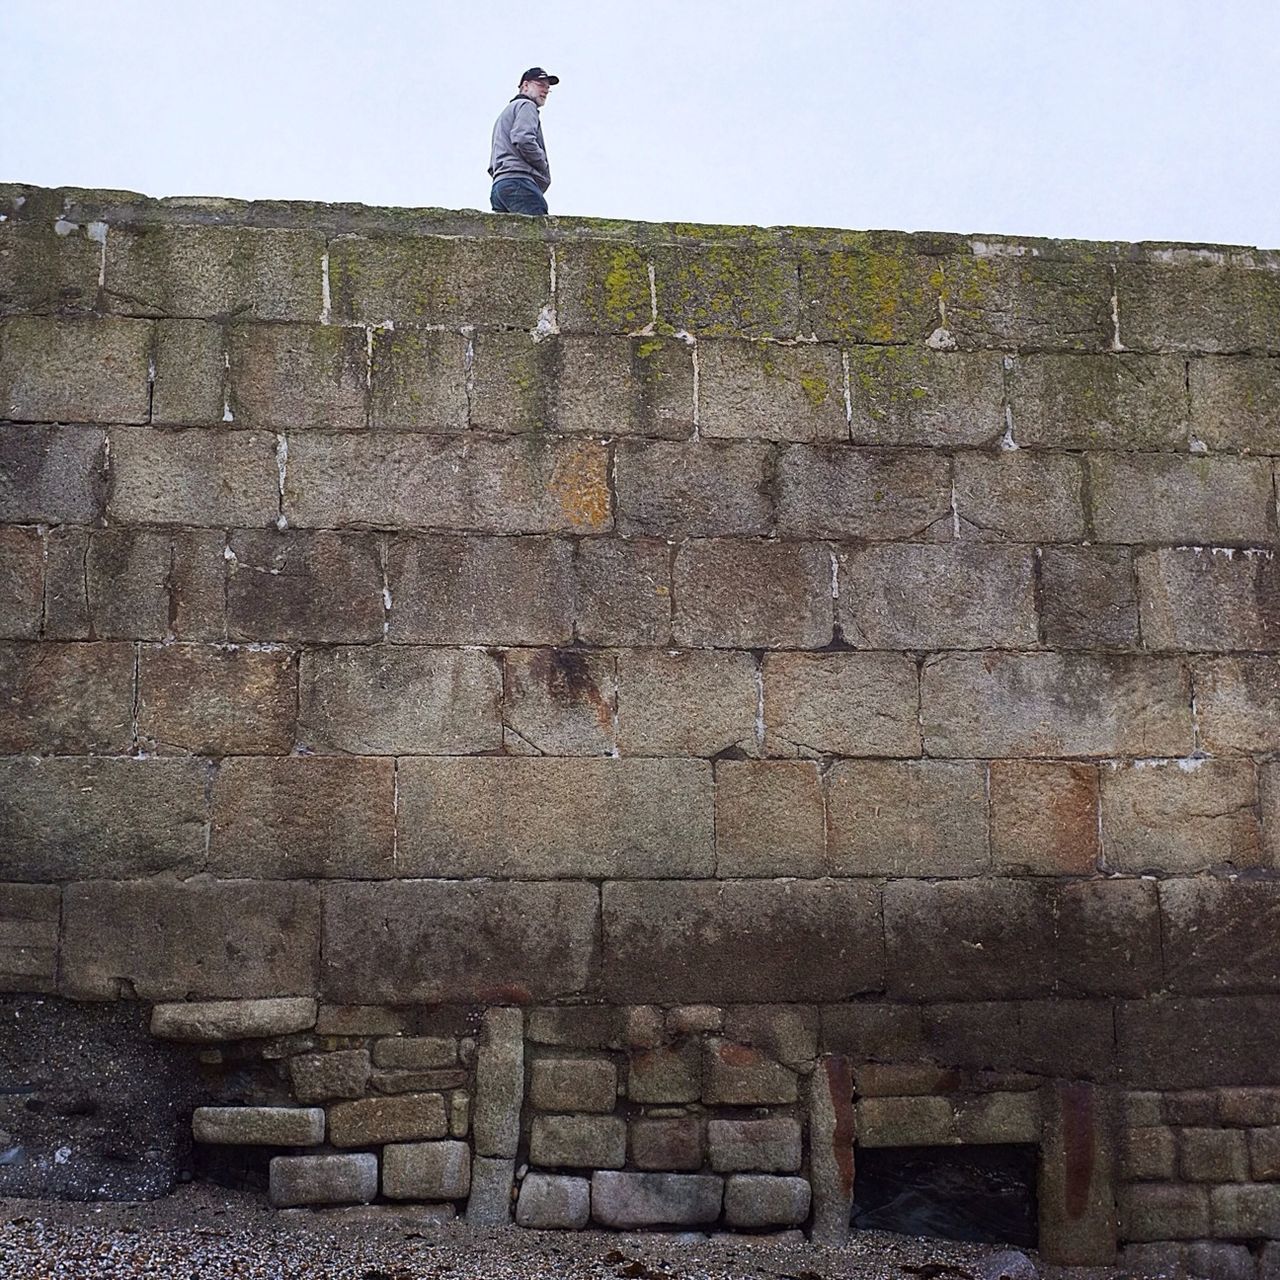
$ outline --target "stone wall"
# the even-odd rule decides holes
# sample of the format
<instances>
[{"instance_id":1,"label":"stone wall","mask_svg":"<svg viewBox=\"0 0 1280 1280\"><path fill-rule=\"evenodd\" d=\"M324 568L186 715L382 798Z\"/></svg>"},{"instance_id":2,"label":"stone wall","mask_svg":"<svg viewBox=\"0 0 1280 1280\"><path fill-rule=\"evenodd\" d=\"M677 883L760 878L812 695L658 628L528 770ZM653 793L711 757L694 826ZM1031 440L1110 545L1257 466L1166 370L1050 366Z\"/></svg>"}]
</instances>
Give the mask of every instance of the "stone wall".
<instances>
[{"instance_id":1,"label":"stone wall","mask_svg":"<svg viewBox=\"0 0 1280 1280\"><path fill-rule=\"evenodd\" d=\"M197 1139L277 1149L281 1203L382 1197L465 1206L474 1220L785 1228L837 1238L847 1220L857 1147L1016 1141L1040 1148L1041 1245L1049 1257L1086 1263L1184 1238L1253 1248L1280 1233L1280 1059L1272 1029L1280 1012L1280 589L1274 456L1280 453L1280 256L1249 250L513 218L4 187L0 200L0 986L77 1001L146 1001L158 1036L188 1042L220 1105L195 1117Z\"/></svg>"}]
</instances>

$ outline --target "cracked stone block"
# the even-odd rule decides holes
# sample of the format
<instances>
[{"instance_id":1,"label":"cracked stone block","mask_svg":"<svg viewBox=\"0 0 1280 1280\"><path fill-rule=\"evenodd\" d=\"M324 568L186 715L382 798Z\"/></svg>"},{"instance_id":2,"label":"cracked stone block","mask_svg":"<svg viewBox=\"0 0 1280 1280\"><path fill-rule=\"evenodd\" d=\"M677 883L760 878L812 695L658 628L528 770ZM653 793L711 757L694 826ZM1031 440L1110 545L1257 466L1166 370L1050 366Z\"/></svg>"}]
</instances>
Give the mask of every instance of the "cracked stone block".
<instances>
[{"instance_id":1,"label":"cracked stone block","mask_svg":"<svg viewBox=\"0 0 1280 1280\"><path fill-rule=\"evenodd\" d=\"M591 1175L591 1207L593 1220L602 1226L619 1229L631 1229L661 1226L697 1226L715 1222L719 1218L723 1196L723 1179L713 1175L666 1173L629 1173L601 1171Z\"/></svg>"},{"instance_id":2,"label":"cracked stone block","mask_svg":"<svg viewBox=\"0 0 1280 1280\"><path fill-rule=\"evenodd\" d=\"M715 764L715 831L718 874L725 876L821 876L829 870L826 858L824 799L818 763L807 761L722 761Z\"/></svg>"},{"instance_id":3,"label":"cracked stone block","mask_svg":"<svg viewBox=\"0 0 1280 1280\"><path fill-rule=\"evenodd\" d=\"M354 1154L295 1156L277 1156L271 1160L269 1170L269 1197L272 1205L278 1208L309 1205L367 1203L376 1197L378 1189L378 1159L375 1154Z\"/></svg>"},{"instance_id":4,"label":"cracked stone block","mask_svg":"<svg viewBox=\"0 0 1280 1280\"><path fill-rule=\"evenodd\" d=\"M708 1038L703 1044L702 1100L709 1105L755 1106L794 1103L798 1096L798 1081L794 1071L770 1059L758 1049L717 1038Z\"/></svg>"},{"instance_id":5,"label":"cracked stone block","mask_svg":"<svg viewBox=\"0 0 1280 1280\"><path fill-rule=\"evenodd\" d=\"M417 1070L375 1069L371 1074L370 1083L375 1093L398 1094L461 1088L467 1084L468 1074L465 1069L453 1068L449 1069L423 1069ZM453 1124L453 1115L451 1110L451 1131Z\"/></svg>"},{"instance_id":6,"label":"cracked stone block","mask_svg":"<svg viewBox=\"0 0 1280 1280\"><path fill-rule=\"evenodd\" d=\"M1034 566L1031 548L988 545L918 545L894 544L844 551L839 558L838 619L846 639L858 647L884 649L965 649L1030 647L1037 643L1038 631L1034 600Z\"/></svg>"},{"instance_id":7,"label":"cracked stone block","mask_svg":"<svg viewBox=\"0 0 1280 1280\"><path fill-rule=\"evenodd\" d=\"M172 534L134 529L89 530L64 528L50 531L45 612L46 638L87 639L169 639L175 637L174 595L181 596L183 569L190 570L189 555L183 555Z\"/></svg>"},{"instance_id":8,"label":"cracked stone block","mask_svg":"<svg viewBox=\"0 0 1280 1280\"><path fill-rule=\"evenodd\" d=\"M1075 649L1134 649L1139 647L1139 607L1132 549L1123 547L1064 547L1044 546L1040 556L1040 607L1046 643L1052 648Z\"/></svg>"},{"instance_id":9,"label":"cracked stone block","mask_svg":"<svg viewBox=\"0 0 1280 1280\"><path fill-rule=\"evenodd\" d=\"M987 542L1075 543L1085 538L1084 465L1075 455L1039 453L1019 449L988 454L968 453L956 457L954 499L960 539Z\"/></svg>"},{"instance_id":10,"label":"cracked stone block","mask_svg":"<svg viewBox=\"0 0 1280 1280\"><path fill-rule=\"evenodd\" d=\"M156 1004L151 1012L150 1031L157 1038L190 1043L216 1043L225 1041L279 1037L310 1030L316 1025L317 1009L315 1000L309 997L285 997L279 998L212 1001L188 1001Z\"/></svg>"},{"instance_id":11,"label":"cracked stone block","mask_svg":"<svg viewBox=\"0 0 1280 1280\"><path fill-rule=\"evenodd\" d=\"M711 1119L708 1124L708 1144L711 1166L716 1172L790 1173L799 1170L801 1161L801 1127L799 1121L791 1117L779 1116L760 1120L735 1120Z\"/></svg>"},{"instance_id":12,"label":"cracked stone block","mask_svg":"<svg viewBox=\"0 0 1280 1280\"><path fill-rule=\"evenodd\" d=\"M763 1175L735 1174L726 1179L724 1199L725 1221L730 1227L754 1229L794 1226L803 1223L808 1216L811 1199L811 1189L808 1180L802 1177L774 1177Z\"/></svg>"},{"instance_id":13,"label":"cracked stone block","mask_svg":"<svg viewBox=\"0 0 1280 1280\"><path fill-rule=\"evenodd\" d=\"M758 1047L786 1065L803 1069L812 1063L817 1053L819 1034L819 1014L816 1007L790 1004L764 1005L741 1004L727 1009L723 1025L726 1037L739 1043Z\"/></svg>"},{"instance_id":14,"label":"cracked stone block","mask_svg":"<svg viewBox=\"0 0 1280 1280\"><path fill-rule=\"evenodd\" d=\"M1274 1239L1280 1236L1280 1184L1235 1184L1209 1187L1210 1211L1213 1231L1203 1233L1231 1239L1265 1238Z\"/></svg>"},{"instance_id":15,"label":"cracked stone block","mask_svg":"<svg viewBox=\"0 0 1280 1280\"><path fill-rule=\"evenodd\" d=\"M906 655L843 653L768 653L763 660L765 751L772 756L819 758L823 756L911 756L919 754L918 676L915 662Z\"/></svg>"},{"instance_id":16,"label":"cracked stone block","mask_svg":"<svg viewBox=\"0 0 1280 1280\"><path fill-rule=\"evenodd\" d=\"M590 1219L590 1182L587 1178L537 1173L530 1173L522 1181L516 1208L516 1222L522 1227L547 1230L575 1230L584 1228Z\"/></svg>"},{"instance_id":17,"label":"cracked stone block","mask_svg":"<svg viewBox=\"0 0 1280 1280\"><path fill-rule=\"evenodd\" d=\"M779 469L778 528L781 534L794 537L913 541L952 538L950 467L944 457L930 450L906 451L870 449L857 447L795 445L783 453Z\"/></svg>"},{"instance_id":18,"label":"cracked stone block","mask_svg":"<svg viewBox=\"0 0 1280 1280\"><path fill-rule=\"evenodd\" d=\"M1224 864L1240 869L1262 866L1257 777L1251 761L1193 760L1105 766L1101 773L1101 821L1103 846L1108 867L1118 871L1190 874Z\"/></svg>"},{"instance_id":19,"label":"cracked stone block","mask_svg":"<svg viewBox=\"0 0 1280 1280\"><path fill-rule=\"evenodd\" d=\"M195 1141L204 1143L301 1147L317 1145L325 1140L325 1115L322 1108L303 1108L256 1106L198 1107L193 1113L192 1130Z\"/></svg>"},{"instance_id":20,"label":"cracked stone block","mask_svg":"<svg viewBox=\"0 0 1280 1280\"><path fill-rule=\"evenodd\" d=\"M1197 661L1195 665L1197 704L1201 742L1207 752L1226 754L1249 753L1269 753L1280 748L1280 660L1269 656L1231 656ZM1268 781L1273 766L1263 765L1259 771L1263 780L1263 802L1267 805Z\"/></svg>"},{"instance_id":21,"label":"cracked stone block","mask_svg":"<svg viewBox=\"0 0 1280 1280\"><path fill-rule=\"evenodd\" d=\"M615 748L617 691L616 658L611 654L585 653L571 648L508 649L502 656L501 710L506 749L514 754L547 755L609 755Z\"/></svg>"},{"instance_id":22,"label":"cracked stone block","mask_svg":"<svg viewBox=\"0 0 1280 1280\"><path fill-rule=\"evenodd\" d=\"M463 1199L469 1194L471 1181L471 1152L467 1143L459 1141L426 1142L389 1144L383 1149L382 1193L390 1198L433 1201Z\"/></svg>"},{"instance_id":23,"label":"cracked stone block","mask_svg":"<svg viewBox=\"0 0 1280 1280\"><path fill-rule=\"evenodd\" d=\"M617 1069L611 1061L600 1059L536 1058L532 1064L529 1087L529 1102L539 1110L553 1112L611 1113L616 1105L618 1093Z\"/></svg>"},{"instance_id":24,"label":"cracked stone block","mask_svg":"<svg viewBox=\"0 0 1280 1280\"><path fill-rule=\"evenodd\" d=\"M986 768L981 762L849 760L837 762L828 773L828 847L832 870L847 875L965 876L980 874L989 866L987 819Z\"/></svg>"},{"instance_id":25,"label":"cracked stone block","mask_svg":"<svg viewBox=\"0 0 1280 1280\"><path fill-rule=\"evenodd\" d=\"M985 1094L959 1099L955 1109L956 1136L960 1142L977 1144L1036 1145L1040 1139L1042 1124L1040 1099L1036 1092L991 1092Z\"/></svg>"},{"instance_id":26,"label":"cracked stone block","mask_svg":"<svg viewBox=\"0 0 1280 1280\"><path fill-rule=\"evenodd\" d=\"M619 1169L625 1164L626 1144L626 1123L620 1117L579 1115L541 1115L533 1117L530 1140L530 1160L538 1166Z\"/></svg>"}]
</instances>

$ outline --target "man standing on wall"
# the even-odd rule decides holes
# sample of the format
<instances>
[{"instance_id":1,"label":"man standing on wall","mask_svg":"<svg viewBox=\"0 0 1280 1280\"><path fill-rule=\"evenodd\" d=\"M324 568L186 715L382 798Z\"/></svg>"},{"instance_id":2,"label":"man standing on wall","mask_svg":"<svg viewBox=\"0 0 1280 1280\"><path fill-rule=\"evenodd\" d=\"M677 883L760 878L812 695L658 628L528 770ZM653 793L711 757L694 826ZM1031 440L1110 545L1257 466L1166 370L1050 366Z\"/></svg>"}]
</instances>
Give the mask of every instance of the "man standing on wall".
<instances>
[{"instance_id":1,"label":"man standing on wall","mask_svg":"<svg viewBox=\"0 0 1280 1280\"><path fill-rule=\"evenodd\" d=\"M494 178L491 194L491 207L496 211L542 216L549 212L544 193L550 186L550 170L541 128L539 110L544 104L552 86L559 83L559 78L548 74L541 67L532 67L522 75L518 93L501 112L493 128L489 174Z\"/></svg>"}]
</instances>

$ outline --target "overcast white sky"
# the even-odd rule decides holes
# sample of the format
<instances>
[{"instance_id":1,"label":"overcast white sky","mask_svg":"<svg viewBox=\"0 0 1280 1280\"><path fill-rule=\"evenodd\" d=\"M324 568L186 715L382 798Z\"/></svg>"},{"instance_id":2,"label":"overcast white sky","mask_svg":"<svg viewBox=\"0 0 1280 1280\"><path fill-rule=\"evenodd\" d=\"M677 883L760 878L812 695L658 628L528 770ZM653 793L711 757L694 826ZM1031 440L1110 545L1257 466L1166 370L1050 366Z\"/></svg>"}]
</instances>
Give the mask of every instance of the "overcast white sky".
<instances>
[{"instance_id":1,"label":"overcast white sky","mask_svg":"<svg viewBox=\"0 0 1280 1280\"><path fill-rule=\"evenodd\" d=\"M0 130L0 180L124 188L156 195L190 194L319 199L413 206L488 207L488 133L523 68L536 63L563 77L542 115L553 171L552 212L643 219L1223 242L1280 247L1280 4L1275 0L970 0L539 0L535 3L397 0L0 0L0 40L7 104Z\"/></svg>"}]
</instances>

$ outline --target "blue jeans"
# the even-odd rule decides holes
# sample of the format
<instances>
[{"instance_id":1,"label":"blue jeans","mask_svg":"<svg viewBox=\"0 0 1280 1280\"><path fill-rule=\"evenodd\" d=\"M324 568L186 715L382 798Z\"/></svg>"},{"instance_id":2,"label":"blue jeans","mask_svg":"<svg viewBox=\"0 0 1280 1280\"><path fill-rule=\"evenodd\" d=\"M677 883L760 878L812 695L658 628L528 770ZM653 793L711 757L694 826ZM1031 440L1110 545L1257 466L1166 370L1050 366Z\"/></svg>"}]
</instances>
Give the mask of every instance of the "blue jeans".
<instances>
[{"instance_id":1,"label":"blue jeans","mask_svg":"<svg viewBox=\"0 0 1280 1280\"><path fill-rule=\"evenodd\" d=\"M515 213L538 216L548 215L548 205L541 191L532 179L515 176L501 177L494 182L491 193L491 206L494 211Z\"/></svg>"}]
</instances>

